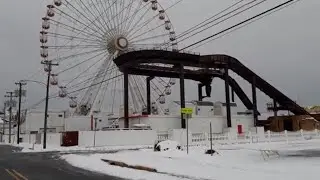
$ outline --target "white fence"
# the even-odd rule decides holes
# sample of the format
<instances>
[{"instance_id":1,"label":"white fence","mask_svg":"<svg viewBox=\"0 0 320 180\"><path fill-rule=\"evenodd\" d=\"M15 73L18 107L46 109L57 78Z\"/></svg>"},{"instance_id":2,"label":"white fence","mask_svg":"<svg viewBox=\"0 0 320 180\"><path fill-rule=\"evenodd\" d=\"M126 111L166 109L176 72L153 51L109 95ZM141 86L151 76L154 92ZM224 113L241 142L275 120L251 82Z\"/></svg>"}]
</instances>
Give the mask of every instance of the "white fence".
<instances>
[{"instance_id":1,"label":"white fence","mask_svg":"<svg viewBox=\"0 0 320 180\"><path fill-rule=\"evenodd\" d=\"M79 146L83 147L104 146L121 146L142 145L153 145L156 139L157 139L157 135L156 131L152 130L121 130L117 131L80 131L79 134Z\"/></svg>"},{"instance_id":2,"label":"white fence","mask_svg":"<svg viewBox=\"0 0 320 180\"><path fill-rule=\"evenodd\" d=\"M180 142L182 145L186 145L186 139L187 135L185 129L178 129L168 132L157 132L153 130L128 130L106 131L79 131L79 146L83 147L102 146L120 146L143 145L153 145L156 141L173 140ZM278 133L269 131L257 133L250 131L244 134L236 134L235 132L231 132L223 134L212 134L212 140L214 144L243 144L248 143L271 142L288 142L309 139L320 139L320 130L308 131L301 130L296 132L290 132L286 131ZM189 143L191 146L208 145L210 141L210 133L189 133ZM23 143L29 143L31 144L43 142L43 134L22 134L21 137ZM49 145L60 146L62 141L62 133L47 133L47 142ZM16 135L11 135L11 142L13 143L17 142ZM3 141L8 143L9 135L3 135Z\"/></svg>"},{"instance_id":3,"label":"white fence","mask_svg":"<svg viewBox=\"0 0 320 180\"><path fill-rule=\"evenodd\" d=\"M39 144L43 142L43 134L20 134L20 138L23 140L20 142L24 143L35 144L37 143ZM47 133L47 143L52 145L59 146L60 146L62 141L60 133ZM15 134L13 135L11 135L11 143L16 143L17 141L17 135ZM3 142L8 143L9 143L9 135L4 135L3 138ZM38 139L38 143L37 141L37 136L42 136Z\"/></svg>"},{"instance_id":4,"label":"white fence","mask_svg":"<svg viewBox=\"0 0 320 180\"><path fill-rule=\"evenodd\" d=\"M7 134L3 135L2 140L2 142L7 143L9 143L9 135L5 135ZM15 135L11 135L11 142L14 143L18 140L16 140L16 135L14 134Z\"/></svg>"},{"instance_id":5,"label":"white fence","mask_svg":"<svg viewBox=\"0 0 320 180\"><path fill-rule=\"evenodd\" d=\"M240 144L266 142L288 142L300 140L313 139L320 139L320 130L309 131L305 131L301 130L296 132L291 132L285 131L277 133L278 132L272 132L268 131L262 134L252 133L254 132L249 132L245 134L235 134L231 133L219 134L212 134L212 139L213 143L218 144ZM208 145L211 139L209 133L189 133L189 143L191 146ZM158 134L158 141L169 140L167 139L174 140L178 139L182 145L185 145L186 140L186 134L182 140L181 137L177 138L173 137L169 132L166 133L162 132Z\"/></svg>"}]
</instances>

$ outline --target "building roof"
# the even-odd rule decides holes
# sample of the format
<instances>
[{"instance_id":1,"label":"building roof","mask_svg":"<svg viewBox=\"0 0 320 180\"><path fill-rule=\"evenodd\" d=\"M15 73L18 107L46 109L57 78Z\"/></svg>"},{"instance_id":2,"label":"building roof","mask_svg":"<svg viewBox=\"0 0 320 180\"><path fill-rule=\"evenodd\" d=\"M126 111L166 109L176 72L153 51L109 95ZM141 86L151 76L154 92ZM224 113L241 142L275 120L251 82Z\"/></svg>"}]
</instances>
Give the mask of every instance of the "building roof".
<instances>
[{"instance_id":1,"label":"building roof","mask_svg":"<svg viewBox=\"0 0 320 180\"><path fill-rule=\"evenodd\" d=\"M320 106L319 105L315 105L313 106L309 106L305 108L309 113L314 114L320 113Z\"/></svg>"}]
</instances>

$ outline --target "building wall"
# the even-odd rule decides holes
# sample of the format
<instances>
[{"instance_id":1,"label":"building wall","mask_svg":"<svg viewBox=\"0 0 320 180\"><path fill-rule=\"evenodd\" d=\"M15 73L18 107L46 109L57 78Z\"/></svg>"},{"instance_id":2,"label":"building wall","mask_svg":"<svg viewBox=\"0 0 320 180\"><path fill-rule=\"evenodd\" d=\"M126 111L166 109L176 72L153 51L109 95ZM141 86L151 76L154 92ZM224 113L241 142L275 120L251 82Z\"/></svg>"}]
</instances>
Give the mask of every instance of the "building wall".
<instances>
[{"instance_id":1,"label":"building wall","mask_svg":"<svg viewBox=\"0 0 320 180\"><path fill-rule=\"evenodd\" d=\"M89 131L95 128L95 120L92 121L90 116L84 117L74 117L64 118L64 112L49 112L48 123L48 132L55 133L55 132L72 131ZM189 122L189 127L193 129L194 132L207 132L209 129L209 125L211 121L214 133L219 133L223 131L223 129L227 128L227 121L224 115L219 116L215 115L210 117L210 113L212 113L212 108L208 106L200 106L200 112L204 113L200 116L193 114L193 118ZM136 124L145 124L151 126L152 129L159 131L167 131L173 129L180 129L181 125L180 114L176 115L164 116L154 116L135 118L130 118L129 123L129 127L132 128ZM41 132L43 128L44 113L40 112L30 112L27 116L26 122L21 126L21 132L24 133L37 132ZM232 126L236 128L239 124L243 126L243 131L247 131L254 126L252 114L251 116L245 115L238 115L232 114ZM104 127L108 127L109 123L107 119L102 117L97 116L97 130L103 129ZM119 122L120 128L124 128L124 119L120 119ZM195 111L199 108L194 107Z\"/></svg>"},{"instance_id":2,"label":"building wall","mask_svg":"<svg viewBox=\"0 0 320 180\"><path fill-rule=\"evenodd\" d=\"M212 133L222 133L224 128L225 120L226 122L226 117L220 116L211 117L199 116L195 116L190 119L189 120L189 130L192 132L197 133L206 132L210 132L210 121L212 124Z\"/></svg>"},{"instance_id":3,"label":"building wall","mask_svg":"<svg viewBox=\"0 0 320 180\"><path fill-rule=\"evenodd\" d=\"M87 116L88 117L70 117L65 119L65 131L87 131L91 130L91 117Z\"/></svg>"},{"instance_id":4,"label":"building wall","mask_svg":"<svg viewBox=\"0 0 320 180\"><path fill-rule=\"evenodd\" d=\"M145 124L151 126L152 129L159 131L168 131L174 129L181 129L181 121L180 116L150 116L152 117L133 118L129 120L129 128L133 128L133 124ZM209 132L210 121L212 124L212 129L213 133L222 133L227 127L227 121L226 116L214 116L210 117L206 116L201 116L193 115L191 119L189 119L189 129L193 132ZM232 127L236 129L238 125L242 125L243 132L249 131L254 126L253 117L252 115L232 115ZM120 128L124 128L124 119L119 120Z\"/></svg>"},{"instance_id":5,"label":"building wall","mask_svg":"<svg viewBox=\"0 0 320 180\"><path fill-rule=\"evenodd\" d=\"M157 135L156 131L152 130L125 130L121 131L80 131L79 134L79 146L82 147L103 146L120 146L141 145L153 145L156 139L157 139Z\"/></svg>"},{"instance_id":6,"label":"building wall","mask_svg":"<svg viewBox=\"0 0 320 180\"><path fill-rule=\"evenodd\" d=\"M153 117L144 118L142 122L144 124L150 125L152 129L154 129L158 131L166 131L170 129L180 129L181 127L181 123L180 116L169 116L165 117L161 116L151 116Z\"/></svg>"},{"instance_id":7,"label":"building wall","mask_svg":"<svg viewBox=\"0 0 320 180\"><path fill-rule=\"evenodd\" d=\"M61 144L62 140L62 134L60 133L47 133L47 143L51 146L61 146L62 142ZM44 136L45 135L41 134L41 143L43 142Z\"/></svg>"},{"instance_id":8,"label":"building wall","mask_svg":"<svg viewBox=\"0 0 320 180\"><path fill-rule=\"evenodd\" d=\"M245 132L249 131L253 126L254 128L254 124L253 115L233 115L231 120L232 126L236 128L238 125L242 125L242 128L244 132Z\"/></svg>"},{"instance_id":9,"label":"building wall","mask_svg":"<svg viewBox=\"0 0 320 180\"><path fill-rule=\"evenodd\" d=\"M70 117L65 119L65 131L89 131L93 129L91 128L95 129L95 118L92 119L92 121L90 116L79 116L77 117ZM108 120L101 117L97 117L96 119L97 125L96 129L99 130L100 130L103 128L108 126L109 124ZM91 124L92 122L92 126Z\"/></svg>"},{"instance_id":10,"label":"building wall","mask_svg":"<svg viewBox=\"0 0 320 180\"><path fill-rule=\"evenodd\" d=\"M129 128L134 128L132 127L136 124L145 124L151 126L152 129L159 131L167 131L171 129L180 129L181 127L181 123L180 116L152 116L150 117L132 118L129 121ZM124 128L124 119L120 119L119 122L120 128Z\"/></svg>"},{"instance_id":11,"label":"building wall","mask_svg":"<svg viewBox=\"0 0 320 180\"><path fill-rule=\"evenodd\" d=\"M29 112L27 115L25 125L22 125L25 132L28 133L32 131L38 131L38 132L42 131L42 130L44 126L44 112ZM59 132L64 131L64 112L48 112L47 126L50 131L53 132Z\"/></svg>"},{"instance_id":12,"label":"building wall","mask_svg":"<svg viewBox=\"0 0 320 180\"><path fill-rule=\"evenodd\" d=\"M196 113L193 113L199 116L202 116L213 117L214 113L214 107L212 106L196 106L195 111L196 109Z\"/></svg>"}]
</instances>

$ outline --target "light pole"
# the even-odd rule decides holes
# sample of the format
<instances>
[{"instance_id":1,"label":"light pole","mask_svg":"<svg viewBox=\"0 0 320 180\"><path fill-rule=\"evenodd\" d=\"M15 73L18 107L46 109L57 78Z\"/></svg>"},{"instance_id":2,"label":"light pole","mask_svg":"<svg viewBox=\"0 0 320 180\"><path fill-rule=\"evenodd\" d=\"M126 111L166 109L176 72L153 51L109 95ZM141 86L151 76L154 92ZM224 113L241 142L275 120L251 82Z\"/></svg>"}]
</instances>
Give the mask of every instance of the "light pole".
<instances>
[{"instance_id":1,"label":"light pole","mask_svg":"<svg viewBox=\"0 0 320 180\"><path fill-rule=\"evenodd\" d=\"M43 149L46 149L46 144L47 130L47 126L48 110L49 93L50 79L51 74L52 66L58 66L58 64L55 64L50 61L45 60L47 61L43 61L40 63L45 65L45 71L49 72L48 73L47 76L46 93L46 100L45 107L44 124L44 132L43 145Z\"/></svg>"},{"instance_id":2,"label":"light pole","mask_svg":"<svg viewBox=\"0 0 320 180\"><path fill-rule=\"evenodd\" d=\"M21 82L15 83L15 84L19 86L18 94L19 98L18 111L18 115L17 130L17 144L19 144L20 140L19 142L20 136L20 131L21 115L21 99L23 95L22 92L22 86L26 85L26 83L24 83L20 81Z\"/></svg>"}]
</instances>

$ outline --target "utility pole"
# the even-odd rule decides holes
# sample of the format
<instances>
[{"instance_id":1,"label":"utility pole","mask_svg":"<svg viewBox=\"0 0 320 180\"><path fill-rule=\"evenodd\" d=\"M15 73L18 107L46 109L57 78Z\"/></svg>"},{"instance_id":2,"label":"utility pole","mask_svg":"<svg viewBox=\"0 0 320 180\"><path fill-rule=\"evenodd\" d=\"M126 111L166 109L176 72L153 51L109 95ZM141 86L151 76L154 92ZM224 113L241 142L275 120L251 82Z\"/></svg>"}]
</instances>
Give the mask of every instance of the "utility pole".
<instances>
[{"instance_id":1,"label":"utility pole","mask_svg":"<svg viewBox=\"0 0 320 180\"><path fill-rule=\"evenodd\" d=\"M52 67L53 66L58 66L58 64L54 63L51 62L53 61L44 60L46 61L41 61L41 64L45 65L45 69L46 69L48 73L47 76L46 93L46 100L45 107L44 124L44 132L43 145L43 149L46 149L46 142L47 138L46 140L47 134L47 126L48 110L49 93L50 80Z\"/></svg>"},{"instance_id":2,"label":"utility pole","mask_svg":"<svg viewBox=\"0 0 320 180\"><path fill-rule=\"evenodd\" d=\"M6 93L10 95L6 95L5 97L9 97L10 98L9 105L10 109L9 110L9 143L11 143L11 130L12 116L13 99L12 98L16 96L12 95L15 93L13 92L8 92Z\"/></svg>"},{"instance_id":3,"label":"utility pole","mask_svg":"<svg viewBox=\"0 0 320 180\"><path fill-rule=\"evenodd\" d=\"M21 106L22 90L22 86L27 84L25 83L24 83L20 81L21 82L15 83L15 84L19 86L18 95L19 99L18 112L18 116L17 131L17 144L19 144L20 135L20 131L21 115Z\"/></svg>"},{"instance_id":4,"label":"utility pole","mask_svg":"<svg viewBox=\"0 0 320 180\"><path fill-rule=\"evenodd\" d=\"M5 133L5 126L6 112L6 103L4 103L4 107L3 112L4 113L3 118L2 131L2 135L1 142L3 142L3 138Z\"/></svg>"}]
</instances>

